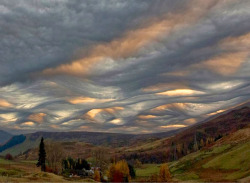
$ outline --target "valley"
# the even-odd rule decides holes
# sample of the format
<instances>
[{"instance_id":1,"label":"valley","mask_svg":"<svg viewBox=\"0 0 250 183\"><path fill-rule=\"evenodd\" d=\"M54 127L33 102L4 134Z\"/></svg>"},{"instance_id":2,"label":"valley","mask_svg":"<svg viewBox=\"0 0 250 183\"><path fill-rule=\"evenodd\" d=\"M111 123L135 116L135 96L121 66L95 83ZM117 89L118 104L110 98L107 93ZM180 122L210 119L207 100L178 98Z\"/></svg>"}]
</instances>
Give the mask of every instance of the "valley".
<instances>
[{"instance_id":1,"label":"valley","mask_svg":"<svg viewBox=\"0 0 250 183\"><path fill-rule=\"evenodd\" d=\"M136 176L130 180L135 182L148 181L155 181L160 169L161 164L167 162L170 170L172 181L207 181L211 182L232 181L240 181L244 182L250 180L250 127L249 123L250 111L250 107L244 107L232 110L206 122L189 127L191 128L157 134L138 135L94 133L79 132L55 133L39 132L32 134L26 134L23 142L15 136L5 144L13 144L1 152L0 169L1 181L9 180L12 181L69 181L95 181L90 177L67 177L46 172L42 173L39 168L35 166L38 156L38 148L41 136L45 138L45 145L56 144L58 152L63 152L63 157L81 158L85 159L93 166L99 166L107 170L112 161L118 161L124 159L130 164L134 166ZM5 154L11 154L15 160L4 160ZM14 141L18 144L13 145ZM98 137L93 140L94 136Z\"/></svg>"}]
</instances>

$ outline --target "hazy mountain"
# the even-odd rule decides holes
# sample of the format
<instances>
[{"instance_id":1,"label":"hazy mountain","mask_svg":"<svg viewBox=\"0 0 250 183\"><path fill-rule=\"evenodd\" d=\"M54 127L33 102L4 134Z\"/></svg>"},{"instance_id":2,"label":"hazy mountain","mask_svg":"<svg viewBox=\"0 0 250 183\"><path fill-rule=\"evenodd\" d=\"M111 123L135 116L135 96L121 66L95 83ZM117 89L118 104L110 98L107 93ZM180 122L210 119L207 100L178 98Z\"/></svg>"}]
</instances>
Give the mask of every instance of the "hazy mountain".
<instances>
[{"instance_id":1,"label":"hazy mountain","mask_svg":"<svg viewBox=\"0 0 250 183\"><path fill-rule=\"evenodd\" d=\"M150 141L154 141L158 139L169 137L179 132L181 130L175 130L167 132L148 134L142 134L138 135L134 134L124 134L114 133L92 132L38 132L22 135L13 136L8 142L0 147L0 152L2 155L9 152L14 155L17 155L30 149L37 147L42 136L45 140L48 139L55 141L66 142L70 142L74 141L87 143L95 145L99 145L113 147L118 147L135 145L141 142L145 142L145 140Z\"/></svg>"},{"instance_id":2,"label":"hazy mountain","mask_svg":"<svg viewBox=\"0 0 250 183\"><path fill-rule=\"evenodd\" d=\"M13 135L9 133L2 130L0 130L0 145L6 143Z\"/></svg>"}]
</instances>

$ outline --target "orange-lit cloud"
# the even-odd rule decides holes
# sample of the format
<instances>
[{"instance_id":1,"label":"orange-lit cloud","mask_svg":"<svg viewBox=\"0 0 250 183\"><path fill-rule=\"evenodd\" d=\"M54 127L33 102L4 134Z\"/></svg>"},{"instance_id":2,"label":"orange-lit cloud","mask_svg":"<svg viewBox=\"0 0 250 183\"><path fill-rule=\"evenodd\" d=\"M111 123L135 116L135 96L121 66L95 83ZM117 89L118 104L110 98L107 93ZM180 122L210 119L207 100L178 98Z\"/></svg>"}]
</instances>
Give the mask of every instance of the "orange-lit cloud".
<instances>
[{"instance_id":1,"label":"orange-lit cloud","mask_svg":"<svg viewBox=\"0 0 250 183\"><path fill-rule=\"evenodd\" d=\"M117 125L121 125L125 123L124 122L122 119L116 118L118 119L115 119L109 122L110 123Z\"/></svg>"},{"instance_id":2,"label":"orange-lit cloud","mask_svg":"<svg viewBox=\"0 0 250 183\"><path fill-rule=\"evenodd\" d=\"M157 93L159 95L175 96L181 96L194 95L198 95L203 94L205 93L200 91L189 89L177 89L175 90L171 90L163 92Z\"/></svg>"},{"instance_id":3,"label":"orange-lit cloud","mask_svg":"<svg viewBox=\"0 0 250 183\"><path fill-rule=\"evenodd\" d=\"M243 52L227 53L223 54L215 57L211 59L207 60L202 63L197 65L198 67L202 68L207 68L213 71L223 75L230 75L234 73L239 69L242 64L246 59L248 55L248 52L242 51Z\"/></svg>"},{"instance_id":4,"label":"orange-lit cloud","mask_svg":"<svg viewBox=\"0 0 250 183\"><path fill-rule=\"evenodd\" d=\"M0 114L0 118L2 118L1 122L7 122L5 123L14 122L18 119L17 117L17 113L7 113L3 114Z\"/></svg>"},{"instance_id":5,"label":"orange-lit cloud","mask_svg":"<svg viewBox=\"0 0 250 183\"><path fill-rule=\"evenodd\" d=\"M226 110L218 110L218 111L207 114L207 116L211 116L224 112Z\"/></svg>"},{"instance_id":6,"label":"orange-lit cloud","mask_svg":"<svg viewBox=\"0 0 250 183\"><path fill-rule=\"evenodd\" d=\"M159 126L162 128L182 128L187 126L188 125L175 124L176 125L171 125Z\"/></svg>"},{"instance_id":7,"label":"orange-lit cloud","mask_svg":"<svg viewBox=\"0 0 250 183\"><path fill-rule=\"evenodd\" d=\"M115 114L117 111L125 109L122 107L118 107L118 106L116 107L107 108L99 109L93 109L87 112L83 117L86 119L88 119L92 121L95 121L95 117L98 116L96 115L102 112L106 112L111 114Z\"/></svg>"},{"instance_id":8,"label":"orange-lit cloud","mask_svg":"<svg viewBox=\"0 0 250 183\"><path fill-rule=\"evenodd\" d=\"M28 121L21 124L23 126L33 126L34 124L34 122L30 121Z\"/></svg>"},{"instance_id":9,"label":"orange-lit cloud","mask_svg":"<svg viewBox=\"0 0 250 183\"><path fill-rule=\"evenodd\" d=\"M32 114L28 116L28 119L35 122L40 123L42 123L44 119L44 117L47 115L44 113L34 113L36 114Z\"/></svg>"},{"instance_id":10,"label":"orange-lit cloud","mask_svg":"<svg viewBox=\"0 0 250 183\"><path fill-rule=\"evenodd\" d=\"M178 70L180 71L175 71L162 74L162 75L167 76L172 76L183 77L188 75L189 73L190 75L190 70Z\"/></svg>"},{"instance_id":11,"label":"orange-lit cloud","mask_svg":"<svg viewBox=\"0 0 250 183\"><path fill-rule=\"evenodd\" d=\"M12 104L8 102L8 101L4 99L0 99L0 107L4 107L7 108L12 107Z\"/></svg>"},{"instance_id":12,"label":"orange-lit cloud","mask_svg":"<svg viewBox=\"0 0 250 183\"><path fill-rule=\"evenodd\" d=\"M56 125L50 125L48 126L54 129L60 129L60 126Z\"/></svg>"},{"instance_id":13,"label":"orange-lit cloud","mask_svg":"<svg viewBox=\"0 0 250 183\"><path fill-rule=\"evenodd\" d=\"M247 34L236 37L232 37L226 38L219 43L219 48L225 51L226 52L214 57L203 62L199 64L194 65L194 67L203 68L207 68L222 75L229 75L233 74L239 70L242 64L246 61L248 56L249 56L250 44L250 33L247 33Z\"/></svg>"},{"instance_id":14,"label":"orange-lit cloud","mask_svg":"<svg viewBox=\"0 0 250 183\"><path fill-rule=\"evenodd\" d=\"M168 109L175 108L180 109L184 109L186 108L188 104L184 103L173 103L169 104L161 105L150 110L150 112L154 112L152 113L157 112L155 113L160 112Z\"/></svg>"},{"instance_id":15,"label":"orange-lit cloud","mask_svg":"<svg viewBox=\"0 0 250 183\"><path fill-rule=\"evenodd\" d=\"M89 103L100 102L107 102L115 100L113 99L99 99L87 97L77 97L75 98L69 99L68 101L73 104Z\"/></svg>"},{"instance_id":16,"label":"orange-lit cloud","mask_svg":"<svg viewBox=\"0 0 250 183\"><path fill-rule=\"evenodd\" d=\"M141 119L152 119L157 117L158 116L150 115L139 115L138 118Z\"/></svg>"},{"instance_id":17,"label":"orange-lit cloud","mask_svg":"<svg viewBox=\"0 0 250 183\"><path fill-rule=\"evenodd\" d=\"M89 111L85 114L88 116L92 119L94 119L97 114L103 111L102 109L93 109Z\"/></svg>"},{"instance_id":18,"label":"orange-lit cloud","mask_svg":"<svg viewBox=\"0 0 250 183\"><path fill-rule=\"evenodd\" d=\"M123 37L114 40L109 43L96 45L90 51L89 55L82 59L77 60L72 62L68 64L63 64L55 68L50 68L43 71L44 74L58 74L63 73L72 75L81 76L88 74L91 70L93 66L99 62L108 58L111 58L115 60L130 57L137 53L140 49L155 41L162 36L166 37L174 30L179 28L184 27L195 22L203 16L209 9L215 5L217 1L213 0L209 1L199 1L193 0L192 5L185 10L180 13L172 14L168 14L160 20L155 19L151 20L149 24L141 27L137 29L126 32Z\"/></svg>"},{"instance_id":19,"label":"orange-lit cloud","mask_svg":"<svg viewBox=\"0 0 250 183\"><path fill-rule=\"evenodd\" d=\"M187 84L182 83L184 82L179 82L177 83L160 83L150 86L147 87L142 89L142 91L147 92L155 92L160 90L169 89L184 88L186 89L187 87L188 89Z\"/></svg>"},{"instance_id":20,"label":"orange-lit cloud","mask_svg":"<svg viewBox=\"0 0 250 183\"><path fill-rule=\"evenodd\" d=\"M235 50L244 51L249 51L250 47L250 33L249 33L236 37L229 37L225 39L220 42L220 47L224 49L225 50L232 50L237 51Z\"/></svg>"},{"instance_id":21,"label":"orange-lit cloud","mask_svg":"<svg viewBox=\"0 0 250 183\"><path fill-rule=\"evenodd\" d=\"M188 125L191 125L196 123L197 121L198 120L194 118L190 118L185 120L184 119L184 123Z\"/></svg>"}]
</instances>

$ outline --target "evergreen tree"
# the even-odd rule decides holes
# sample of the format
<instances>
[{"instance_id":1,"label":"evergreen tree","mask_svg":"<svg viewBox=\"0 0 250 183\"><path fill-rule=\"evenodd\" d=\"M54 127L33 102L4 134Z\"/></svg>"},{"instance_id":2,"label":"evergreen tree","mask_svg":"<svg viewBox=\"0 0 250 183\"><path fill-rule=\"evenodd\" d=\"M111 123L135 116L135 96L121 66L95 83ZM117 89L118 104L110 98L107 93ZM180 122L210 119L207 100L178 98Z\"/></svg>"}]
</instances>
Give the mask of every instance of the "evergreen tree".
<instances>
[{"instance_id":1,"label":"evergreen tree","mask_svg":"<svg viewBox=\"0 0 250 183\"><path fill-rule=\"evenodd\" d=\"M45 164L46 158L46 153L44 144L44 140L42 136L39 148L39 157L37 165L37 167L41 166L41 171L44 171L45 173L46 168Z\"/></svg>"},{"instance_id":2,"label":"evergreen tree","mask_svg":"<svg viewBox=\"0 0 250 183\"><path fill-rule=\"evenodd\" d=\"M129 173L131 177L131 178L135 178L136 177L136 173L134 167L132 165L128 164L129 169Z\"/></svg>"}]
</instances>

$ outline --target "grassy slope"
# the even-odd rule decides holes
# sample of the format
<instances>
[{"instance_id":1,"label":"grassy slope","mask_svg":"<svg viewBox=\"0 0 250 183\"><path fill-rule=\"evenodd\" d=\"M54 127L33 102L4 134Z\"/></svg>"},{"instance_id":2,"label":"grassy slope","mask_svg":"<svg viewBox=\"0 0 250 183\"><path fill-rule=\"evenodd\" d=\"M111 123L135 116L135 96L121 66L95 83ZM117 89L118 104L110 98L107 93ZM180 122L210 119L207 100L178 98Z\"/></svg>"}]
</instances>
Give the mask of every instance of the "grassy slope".
<instances>
[{"instance_id":1,"label":"grassy slope","mask_svg":"<svg viewBox=\"0 0 250 183\"><path fill-rule=\"evenodd\" d=\"M120 149L126 152L133 152L137 151L141 152L150 150L158 148L161 146L162 146L163 142L168 138L163 138L163 139L151 141L151 142L142 143L135 146L124 147Z\"/></svg>"},{"instance_id":2,"label":"grassy slope","mask_svg":"<svg viewBox=\"0 0 250 183\"><path fill-rule=\"evenodd\" d=\"M35 147L38 147L40 140L40 139L35 140L37 141L32 141L28 139L30 138L26 138L26 140L22 143L17 145L5 150L6 151L1 152L0 155L4 155L8 153L12 154L14 156L21 154L27 150Z\"/></svg>"},{"instance_id":3,"label":"grassy slope","mask_svg":"<svg viewBox=\"0 0 250 183\"><path fill-rule=\"evenodd\" d=\"M136 175L138 178L143 177L149 177L154 174L158 173L160 168L160 165L154 164L146 164L142 165L142 167L134 169L136 170Z\"/></svg>"},{"instance_id":4,"label":"grassy slope","mask_svg":"<svg viewBox=\"0 0 250 183\"><path fill-rule=\"evenodd\" d=\"M201 180L212 181L232 181L240 179L246 177L250 175L250 141L243 141L239 143L223 143L217 142L219 146L215 146L209 149L199 151L188 155L184 157L177 161L170 163L170 168L173 175L175 179L184 181L187 180L196 180L203 181ZM223 142L224 139L220 140Z\"/></svg>"},{"instance_id":5,"label":"grassy slope","mask_svg":"<svg viewBox=\"0 0 250 183\"><path fill-rule=\"evenodd\" d=\"M40 171L40 168L36 167L35 162L31 161L11 161L0 159L0 182L66 182L70 181L89 182L93 182L93 180L91 179L82 179L80 178L72 180L73 179L67 179L61 176L56 175L52 173L45 173Z\"/></svg>"},{"instance_id":6,"label":"grassy slope","mask_svg":"<svg viewBox=\"0 0 250 183\"><path fill-rule=\"evenodd\" d=\"M245 128L247 129L242 129L221 139L213 146L188 155L180 159L180 160L169 163L170 168L174 181L230 181L241 180L247 182L250 178L250 142L249 140L250 128ZM159 172L160 164L145 164L140 168L136 168L136 172L137 176L136 180L140 180L144 178L148 177Z\"/></svg>"}]
</instances>

